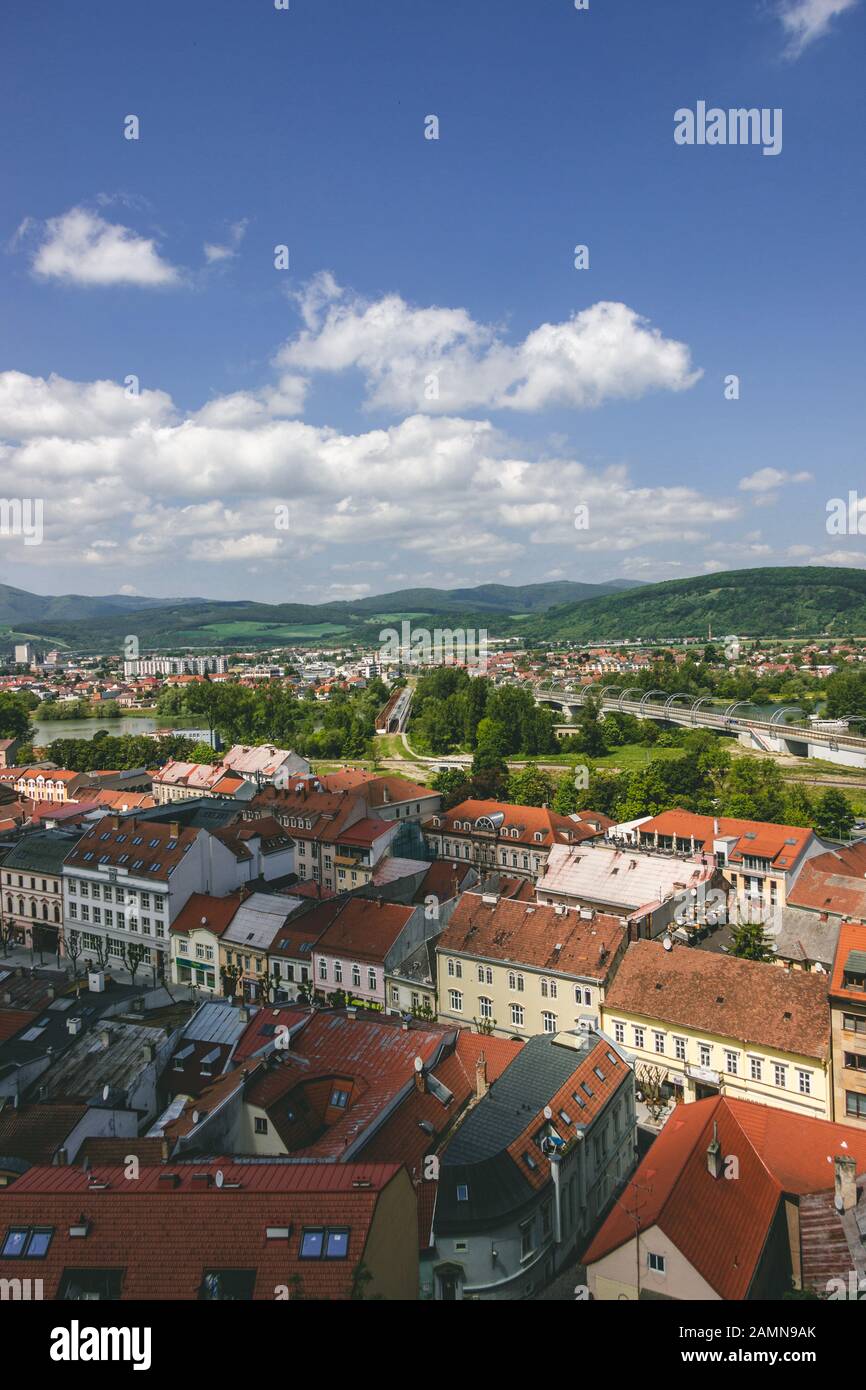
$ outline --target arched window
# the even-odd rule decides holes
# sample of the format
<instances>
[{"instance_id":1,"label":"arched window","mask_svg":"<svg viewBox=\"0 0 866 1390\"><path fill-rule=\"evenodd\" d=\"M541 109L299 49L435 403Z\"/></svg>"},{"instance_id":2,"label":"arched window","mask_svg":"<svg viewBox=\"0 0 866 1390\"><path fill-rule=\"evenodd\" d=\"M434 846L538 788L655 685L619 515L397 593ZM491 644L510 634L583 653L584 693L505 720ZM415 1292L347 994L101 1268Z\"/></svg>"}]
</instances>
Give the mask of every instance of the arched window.
<instances>
[{"instance_id":1,"label":"arched window","mask_svg":"<svg viewBox=\"0 0 866 1390\"><path fill-rule=\"evenodd\" d=\"M55 904L53 912L54 920L55 923L59 923L61 920L61 915L59 906Z\"/></svg>"}]
</instances>

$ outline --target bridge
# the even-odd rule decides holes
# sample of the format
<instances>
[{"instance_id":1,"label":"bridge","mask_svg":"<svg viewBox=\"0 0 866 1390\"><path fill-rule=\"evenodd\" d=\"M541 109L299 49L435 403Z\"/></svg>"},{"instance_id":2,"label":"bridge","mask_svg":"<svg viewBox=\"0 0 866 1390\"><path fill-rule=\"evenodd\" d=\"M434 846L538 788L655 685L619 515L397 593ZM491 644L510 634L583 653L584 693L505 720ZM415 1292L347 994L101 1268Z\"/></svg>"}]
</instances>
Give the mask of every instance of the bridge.
<instances>
[{"instance_id":1,"label":"bridge","mask_svg":"<svg viewBox=\"0 0 866 1390\"><path fill-rule=\"evenodd\" d=\"M769 719L759 717L750 701L732 701L725 706L715 697L696 697L687 693L595 684L574 692L553 689L536 692L536 704L555 708L572 717L591 696L597 698L602 714L617 712L688 728L706 728L738 739L743 744L765 752L817 759L857 768L866 767L866 738L850 733L849 724L863 720L862 715L810 725L799 706L780 706ZM564 724L556 727L557 737L567 737L574 729ZM804 722L788 721L787 717L798 713Z\"/></svg>"},{"instance_id":2,"label":"bridge","mask_svg":"<svg viewBox=\"0 0 866 1390\"><path fill-rule=\"evenodd\" d=\"M381 711L375 722L375 729L377 733L401 733L405 730L408 720L413 691L412 686L408 685L395 691Z\"/></svg>"}]
</instances>

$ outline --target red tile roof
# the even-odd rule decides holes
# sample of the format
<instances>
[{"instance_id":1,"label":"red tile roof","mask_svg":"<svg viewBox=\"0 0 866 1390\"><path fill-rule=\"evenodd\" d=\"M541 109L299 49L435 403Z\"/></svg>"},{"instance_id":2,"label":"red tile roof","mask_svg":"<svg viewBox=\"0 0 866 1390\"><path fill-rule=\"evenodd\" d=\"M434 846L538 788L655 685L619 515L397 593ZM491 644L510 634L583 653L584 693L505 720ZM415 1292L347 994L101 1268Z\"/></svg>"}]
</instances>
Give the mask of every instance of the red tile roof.
<instances>
[{"instance_id":1,"label":"red tile roof","mask_svg":"<svg viewBox=\"0 0 866 1390\"><path fill-rule=\"evenodd\" d=\"M323 954L350 957L356 960L381 963L416 909L411 906L387 902L377 898L348 897L344 899L338 911L316 945L317 951Z\"/></svg>"},{"instance_id":2,"label":"red tile roof","mask_svg":"<svg viewBox=\"0 0 866 1390\"><path fill-rule=\"evenodd\" d=\"M559 912L553 907L500 898L491 903L485 900L489 895L468 892L463 894L446 927L437 940L437 954L460 953L569 975L605 980L625 940L625 931L621 918L597 913L590 919L582 918L577 908Z\"/></svg>"},{"instance_id":3,"label":"red tile roof","mask_svg":"<svg viewBox=\"0 0 866 1390\"><path fill-rule=\"evenodd\" d=\"M813 829L743 819L706 816L678 809L663 812L640 824L638 833L641 840L652 839L656 833L660 836L674 836L687 842L692 839L712 852L713 840L734 837L738 842L728 853L729 862L738 863L746 856L768 857L776 869L790 871L814 835Z\"/></svg>"},{"instance_id":4,"label":"red tile roof","mask_svg":"<svg viewBox=\"0 0 866 1390\"><path fill-rule=\"evenodd\" d=\"M861 841L856 844L835 849L814 857L805 863L787 895L787 901L790 906L803 908L837 916L866 917L866 843Z\"/></svg>"},{"instance_id":5,"label":"red tile roof","mask_svg":"<svg viewBox=\"0 0 866 1390\"><path fill-rule=\"evenodd\" d=\"M548 809L486 800L469 799L447 811L439 811L424 821L424 828L429 832L459 836L476 832L476 822L483 817L503 817L496 835L509 843L548 849L555 843L574 844L596 836L600 830L587 822L582 824ZM470 825L469 832L462 828L467 821ZM541 839L536 841L535 835L540 833Z\"/></svg>"},{"instance_id":6,"label":"red tile roof","mask_svg":"<svg viewBox=\"0 0 866 1390\"><path fill-rule=\"evenodd\" d=\"M207 930L218 938L226 931L243 900L243 889L223 897L215 897L209 894L193 892L170 927L172 934L186 935L196 930Z\"/></svg>"},{"instance_id":7,"label":"red tile roof","mask_svg":"<svg viewBox=\"0 0 866 1390\"><path fill-rule=\"evenodd\" d=\"M273 1046L276 1030L285 1028L291 1030L310 1016L310 1008L302 1006L294 1007L266 1006L257 1011L238 1040L232 1055L233 1063L239 1064L270 1045Z\"/></svg>"},{"instance_id":8,"label":"red tile roof","mask_svg":"<svg viewBox=\"0 0 866 1390\"><path fill-rule=\"evenodd\" d=\"M751 1044L757 1044L825 1061L829 1055L830 1033L827 975L787 970L776 966L678 946L667 952L660 941L639 940L629 945L606 996L605 1012L608 1017L621 1012Z\"/></svg>"},{"instance_id":9,"label":"red tile roof","mask_svg":"<svg viewBox=\"0 0 866 1390\"><path fill-rule=\"evenodd\" d=\"M88 1176L79 1166L33 1168L8 1189L0 1190L0 1226L33 1225L55 1228L48 1252L38 1263L18 1259L15 1273L42 1278L46 1299L55 1299L66 1268L122 1271L121 1300L190 1300L197 1299L207 1270L255 1270L254 1298L273 1301L277 1289L288 1285L290 1297L344 1300L351 1296L353 1271L363 1256L381 1193L401 1174L397 1164L239 1163L229 1157L217 1161L141 1167L137 1181L126 1181L124 1168L95 1166ZM299 1258L301 1236L306 1227L349 1229L347 1257L333 1260ZM266 1228L290 1228L289 1239L267 1239ZM90 1225L86 1238L71 1238L68 1229L83 1223ZM405 1239L402 1227L388 1232L390 1241ZM223 1172L223 1186L216 1186L216 1172ZM415 1290L407 1288L403 1297L412 1298Z\"/></svg>"},{"instance_id":10,"label":"red tile roof","mask_svg":"<svg viewBox=\"0 0 866 1390\"><path fill-rule=\"evenodd\" d=\"M644 1233L656 1225L723 1300L740 1300L747 1296L783 1192L795 1195L831 1187L834 1181L833 1155L846 1149L856 1154L859 1169L866 1166L866 1132L751 1102L718 1097L678 1106L632 1178L622 1201L615 1205L581 1260L589 1266L634 1238L636 1216ZM722 1156L736 1155L739 1165L737 1181L713 1177L707 1166L707 1152L716 1124Z\"/></svg>"},{"instance_id":11,"label":"red tile roof","mask_svg":"<svg viewBox=\"0 0 866 1390\"><path fill-rule=\"evenodd\" d=\"M866 989L854 987L845 984L845 975L848 959L852 952L860 952L866 960L866 926L861 922L843 923L840 929L830 986L830 994L843 1000L851 1000L866 1005Z\"/></svg>"},{"instance_id":12,"label":"red tile roof","mask_svg":"<svg viewBox=\"0 0 866 1390\"><path fill-rule=\"evenodd\" d=\"M288 1150L309 1157L340 1158L350 1143L354 1143L404 1090L408 1094L414 1086L416 1056L420 1056L425 1066L434 1065L452 1031L434 1024L404 1030L397 1020L351 1018L343 1011L321 1011L313 1014L306 1025L292 1037L290 1049L277 1051L274 1064L254 1077L245 1094L245 1102L267 1111ZM338 1112L328 1105L334 1080L339 1078L349 1082L350 1103ZM286 1105L290 1096L297 1100L291 1119Z\"/></svg>"},{"instance_id":13,"label":"red tile roof","mask_svg":"<svg viewBox=\"0 0 866 1390\"><path fill-rule=\"evenodd\" d=\"M36 1102L15 1108L8 1102L0 1112L0 1156L19 1158L33 1164L51 1164L57 1150L88 1111L84 1103L50 1102Z\"/></svg>"}]
</instances>

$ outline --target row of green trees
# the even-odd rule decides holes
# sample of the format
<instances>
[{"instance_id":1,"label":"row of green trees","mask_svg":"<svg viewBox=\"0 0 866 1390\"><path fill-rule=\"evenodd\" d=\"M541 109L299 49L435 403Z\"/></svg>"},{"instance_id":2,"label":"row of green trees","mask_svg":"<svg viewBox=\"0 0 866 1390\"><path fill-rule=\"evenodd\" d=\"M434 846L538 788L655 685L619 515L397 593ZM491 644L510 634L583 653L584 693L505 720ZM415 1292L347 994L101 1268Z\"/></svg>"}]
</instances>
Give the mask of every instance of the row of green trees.
<instances>
[{"instance_id":1,"label":"row of green trees","mask_svg":"<svg viewBox=\"0 0 866 1390\"><path fill-rule=\"evenodd\" d=\"M651 757L645 767L629 772L612 772L589 761L561 775L533 764L510 771L505 764L476 753L471 770L453 769L435 775L431 784L442 793L446 810L469 797L538 806L547 805L562 815L590 808L621 822L679 807L702 814L813 827L819 834L836 839L847 839L856 819L848 798L839 790L830 787L814 798L803 784L783 780L778 766L770 760L732 756L711 733L688 730L682 737L682 746L675 757Z\"/></svg>"},{"instance_id":2,"label":"row of green trees","mask_svg":"<svg viewBox=\"0 0 866 1390\"><path fill-rule=\"evenodd\" d=\"M377 678L359 692L333 691L328 701L319 701L312 690L299 698L293 689L278 681L265 681L253 687L233 682L199 681L183 687L169 687L160 694L157 704L158 714L172 718L193 718L218 731L225 744L270 742L294 749L306 757L330 759L361 759L371 756L376 716L388 697L388 688Z\"/></svg>"}]
</instances>

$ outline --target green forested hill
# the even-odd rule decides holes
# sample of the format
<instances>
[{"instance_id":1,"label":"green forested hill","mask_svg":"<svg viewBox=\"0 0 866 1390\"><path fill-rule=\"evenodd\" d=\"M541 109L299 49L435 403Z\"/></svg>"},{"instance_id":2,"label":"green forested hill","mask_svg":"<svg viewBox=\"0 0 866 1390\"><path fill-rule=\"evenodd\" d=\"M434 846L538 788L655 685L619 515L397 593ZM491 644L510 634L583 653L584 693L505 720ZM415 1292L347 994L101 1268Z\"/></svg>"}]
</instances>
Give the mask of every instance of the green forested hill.
<instances>
[{"instance_id":1,"label":"green forested hill","mask_svg":"<svg viewBox=\"0 0 866 1390\"><path fill-rule=\"evenodd\" d=\"M556 606L524 626L525 637L540 641L570 639L581 641L632 638L669 638L705 635L711 623L714 636L733 634L756 637L866 634L866 570L824 567L770 567L728 572L660 583L579 603Z\"/></svg>"}]
</instances>

